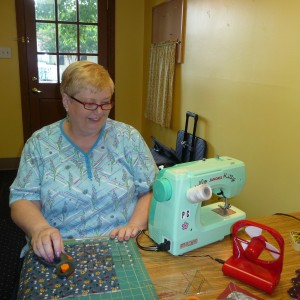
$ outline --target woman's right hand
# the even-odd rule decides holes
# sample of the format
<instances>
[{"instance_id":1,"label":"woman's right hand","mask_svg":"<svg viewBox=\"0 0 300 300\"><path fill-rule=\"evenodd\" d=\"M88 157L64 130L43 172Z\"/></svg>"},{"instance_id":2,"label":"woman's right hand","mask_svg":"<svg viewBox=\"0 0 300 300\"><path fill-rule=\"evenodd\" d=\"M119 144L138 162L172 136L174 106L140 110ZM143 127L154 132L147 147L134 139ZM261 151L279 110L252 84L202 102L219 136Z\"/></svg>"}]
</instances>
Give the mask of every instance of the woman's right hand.
<instances>
[{"instance_id":1,"label":"woman's right hand","mask_svg":"<svg viewBox=\"0 0 300 300\"><path fill-rule=\"evenodd\" d=\"M48 262L53 262L54 257L59 257L62 251L64 253L64 247L62 238L59 230L53 227L49 226L45 226L40 228L39 228L34 231L31 236L31 243L34 253L38 256L44 258Z\"/></svg>"},{"instance_id":2,"label":"woman's right hand","mask_svg":"<svg viewBox=\"0 0 300 300\"><path fill-rule=\"evenodd\" d=\"M58 257L60 256L61 252L64 252L64 247L62 238L59 230L49 225L48 221L45 218L41 212L41 201L37 200L31 200L21 199L11 204L11 215L13 220L25 233L31 240L31 244L33 248L34 253L40 257L44 258L46 261L51 262L53 261L55 256Z\"/></svg>"}]
</instances>

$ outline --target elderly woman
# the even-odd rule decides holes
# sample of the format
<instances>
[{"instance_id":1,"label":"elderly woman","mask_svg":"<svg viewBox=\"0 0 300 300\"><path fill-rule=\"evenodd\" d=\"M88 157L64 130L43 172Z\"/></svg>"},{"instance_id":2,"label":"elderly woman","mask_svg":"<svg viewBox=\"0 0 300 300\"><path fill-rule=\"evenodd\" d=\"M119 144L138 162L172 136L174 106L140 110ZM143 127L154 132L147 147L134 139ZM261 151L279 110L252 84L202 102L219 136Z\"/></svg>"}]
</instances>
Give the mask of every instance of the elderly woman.
<instances>
[{"instance_id":1,"label":"elderly woman","mask_svg":"<svg viewBox=\"0 0 300 300\"><path fill-rule=\"evenodd\" d=\"M66 118L43 128L34 133L24 146L17 177L11 187L10 202L12 219L26 234L36 254L50 262L64 250L63 239L76 238L105 235L121 240L133 237L142 229L146 228L147 224L152 185L157 171L156 165L147 146L138 131L129 125L109 119L108 116L113 104L111 99L114 91L114 84L106 70L100 65L86 61L80 61L72 64L64 71L61 84L62 101L67 114Z\"/></svg>"}]
</instances>

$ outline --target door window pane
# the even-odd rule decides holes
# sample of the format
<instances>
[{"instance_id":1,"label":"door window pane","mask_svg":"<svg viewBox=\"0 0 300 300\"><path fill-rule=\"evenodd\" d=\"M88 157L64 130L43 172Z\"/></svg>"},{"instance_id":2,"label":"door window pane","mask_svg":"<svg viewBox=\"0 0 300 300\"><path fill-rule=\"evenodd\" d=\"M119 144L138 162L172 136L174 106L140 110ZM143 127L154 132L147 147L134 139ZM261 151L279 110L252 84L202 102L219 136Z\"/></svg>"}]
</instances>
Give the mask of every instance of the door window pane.
<instances>
[{"instance_id":1,"label":"door window pane","mask_svg":"<svg viewBox=\"0 0 300 300\"><path fill-rule=\"evenodd\" d=\"M85 53L97 53L98 47L98 28L97 26L89 25L81 25L80 28L80 52Z\"/></svg>"},{"instance_id":2,"label":"door window pane","mask_svg":"<svg viewBox=\"0 0 300 300\"><path fill-rule=\"evenodd\" d=\"M95 0L79 0L79 20L80 22L89 23L97 23L98 21L98 14L97 1Z\"/></svg>"},{"instance_id":3,"label":"door window pane","mask_svg":"<svg viewBox=\"0 0 300 300\"><path fill-rule=\"evenodd\" d=\"M60 81L61 83L62 74L67 67L67 66L76 61L77 61L77 56L73 55L60 55L59 58L59 75Z\"/></svg>"},{"instance_id":4,"label":"door window pane","mask_svg":"<svg viewBox=\"0 0 300 300\"><path fill-rule=\"evenodd\" d=\"M62 53L72 53L77 52L77 28L76 24L59 24L58 27L59 52Z\"/></svg>"},{"instance_id":5,"label":"door window pane","mask_svg":"<svg viewBox=\"0 0 300 300\"><path fill-rule=\"evenodd\" d=\"M36 23L36 27L37 45L37 51L40 52L56 52L56 31L55 24L51 23Z\"/></svg>"},{"instance_id":6,"label":"door window pane","mask_svg":"<svg viewBox=\"0 0 300 300\"><path fill-rule=\"evenodd\" d=\"M49 83L54 82L52 83L56 83L58 82L57 77L57 56L55 55L41 54L43 55L38 55L38 72L39 82Z\"/></svg>"},{"instance_id":7,"label":"door window pane","mask_svg":"<svg viewBox=\"0 0 300 300\"><path fill-rule=\"evenodd\" d=\"M58 21L63 21L76 22L77 20L77 19L76 0L60 0L58 3Z\"/></svg>"},{"instance_id":8,"label":"door window pane","mask_svg":"<svg viewBox=\"0 0 300 300\"><path fill-rule=\"evenodd\" d=\"M89 60L98 63L98 0L31 0L35 2L36 24L36 36L38 63L39 82L46 83L60 82L62 74L66 67L73 62L79 60Z\"/></svg>"},{"instance_id":9,"label":"door window pane","mask_svg":"<svg viewBox=\"0 0 300 300\"><path fill-rule=\"evenodd\" d=\"M98 56L90 56L82 55L81 57L80 55L80 60L86 60L96 63L98 63Z\"/></svg>"},{"instance_id":10,"label":"door window pane","mask_svg":"<svg viewBox=\"0 0 300 300\"><path fill-rule=\"evenodd\" d=\"M55 0L35 0L35 18L38 20L55 20Z\"/></svg>"}]
</instances>

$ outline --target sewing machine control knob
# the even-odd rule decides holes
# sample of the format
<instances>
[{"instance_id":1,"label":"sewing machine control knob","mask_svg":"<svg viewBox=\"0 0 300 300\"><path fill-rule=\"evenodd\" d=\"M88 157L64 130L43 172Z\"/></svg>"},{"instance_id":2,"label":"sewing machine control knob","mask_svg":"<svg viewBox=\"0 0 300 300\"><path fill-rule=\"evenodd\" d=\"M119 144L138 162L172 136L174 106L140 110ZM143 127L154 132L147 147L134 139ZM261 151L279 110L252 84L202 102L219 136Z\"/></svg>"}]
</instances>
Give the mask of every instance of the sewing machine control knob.
<instances>
[{"instance_id":1,"label":"sewing machine control knob","mask_svg":"<svg viewBox=\"0 0 300 300\"><path fill-rule=\"evenodd\" d=\"M155 180L153 188L153 192L154 198L159 202L169 201L172 195L172 187L168 179L164 178L160 179Z\"/></svg>"},{"instance_id":2,"label":"sewing machine control knob","mask_svg":"<svg viewBox=\"0 0 300 300\"><path fill-rule=\"evenodd\" d=\"M210 186L206 184L200 184L200 185L190 188L187 192L187 196L188 200L192 203L198 203L202 201L208 200L211 198L212 194L212 190Z\"/></svg>"}]
</instances>

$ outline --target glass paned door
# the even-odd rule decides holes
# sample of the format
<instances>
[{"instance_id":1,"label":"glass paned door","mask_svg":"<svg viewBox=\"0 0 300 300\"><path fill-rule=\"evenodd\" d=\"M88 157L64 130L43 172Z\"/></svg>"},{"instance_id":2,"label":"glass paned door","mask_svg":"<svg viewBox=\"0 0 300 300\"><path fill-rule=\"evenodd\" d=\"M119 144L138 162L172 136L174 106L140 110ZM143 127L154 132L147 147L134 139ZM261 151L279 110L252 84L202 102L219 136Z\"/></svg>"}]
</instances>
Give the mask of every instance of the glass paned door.
<instances>
[{"instance_id":1,"label":"glass paned door","mask_svg":"<svg viewBox=\"0 0 300 300\"><path fill-rule=\"evenodd\" d=\"M115 28L115 0L15 0L16 8L17 29L19 38L18 48L19 54L20 78L24 140L28 139L33 132L44 126L60 120L67 115L62 104L62 98L60 92L60 84L62 73L70 63L80 60L89 60L104 65L114 80L114 62L115 46L114 42ZM110 113L110 117L114 119L114 108Z\"/></svg>"},{"instance_id":2,"label":"glass paned door","mask_svg":"<svg viewBox=\"0 0 300 300\"><path fill-rule=\"evenodd\" d=\"M79 60L88 60L98 63L98 0L35 0L35 16L36 38L38 73L38 79L39 83L59 83L63 72L68 65L73 62Z\"/></svg>"}]
</instances>

